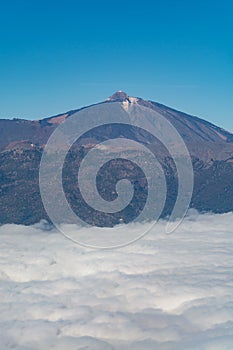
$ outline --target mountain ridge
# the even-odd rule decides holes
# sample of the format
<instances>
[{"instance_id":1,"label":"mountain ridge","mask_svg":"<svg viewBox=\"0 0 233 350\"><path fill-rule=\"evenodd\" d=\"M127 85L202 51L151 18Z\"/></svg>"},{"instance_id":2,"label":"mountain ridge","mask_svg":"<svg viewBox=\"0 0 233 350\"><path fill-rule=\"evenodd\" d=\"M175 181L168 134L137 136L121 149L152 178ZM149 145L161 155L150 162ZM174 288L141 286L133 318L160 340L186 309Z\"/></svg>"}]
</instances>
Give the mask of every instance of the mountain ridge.
<instances>
[{"instance_id":1,"label":"mountain ridge","mask_svg":"<svg viewBox=\"0 0 233 350\"><path fill-rule=\"evenodd\" d=\"M49 220L40 197L39 182L39 167L45 144L57 126L73 115L91 107L106 104L111 108L111 103L120 102L125 109L130 104L134 104L151 109L159 113L173 125L183 139L190 153L194 170L194 189L192 201L190 207L203 212L210 211L218 213L233 211L233 134L203 119L176 110L159 103L129 96L124 91L118 91L104 101L56 115L38 120L30 121L22 119L6 120L0 120L0 204L1 208L0 223L8 223L31 224L43 219ZM170 188L169 198L162 217L168 216L175 199L177 183L176 172L172 160L156 145L158 149L159 160L166 174L166 180ZM103 138L103 134L97 134L89 133L86 140L82 146L77 146L76 151L78 155L85 154L91 145ZM135 140L143 141L146 136L126 128L118 131L120 137L128 137ZM72 201L74 181L66 184ZM112 129L106 128L106 139L111 138ZM78 163L74 163L70 169L70 173L75 172ZM73 152L73 158L77 157L79 163L78 157ZM130 217L125 217L127 223Z\"/></svg>"},{"instance_id":2,"label":"mountain ridge","mask_svg":"<svg viewBox=\"0 0 233 350\"><path fill-rule=\"evenodd\" d=\"M138 97L134 97L128 96L124 91L118 91L104 101L77 109L58 114L54 116L48 117L38 120L31 121L22 119L6 120L8 119L0 120L0 132L2 136L0 140L0 151L4 150L11 142L20 141L27 141L43 147L52 133L58 125L64 122L66 118L87 108L107 103L119 102L124 103L136 103L140 105L154 110L160 113L171 122L183 138L192 156L199 156L202 159L212 158L220 160L226 159L230 156L233 149L233 134L220 127L217 126L210 122L196 116L193 116L164 105L157 102L144 100ZM207 148L209 148L209 154L207 157Z\"/></svg>"}]
</instances>

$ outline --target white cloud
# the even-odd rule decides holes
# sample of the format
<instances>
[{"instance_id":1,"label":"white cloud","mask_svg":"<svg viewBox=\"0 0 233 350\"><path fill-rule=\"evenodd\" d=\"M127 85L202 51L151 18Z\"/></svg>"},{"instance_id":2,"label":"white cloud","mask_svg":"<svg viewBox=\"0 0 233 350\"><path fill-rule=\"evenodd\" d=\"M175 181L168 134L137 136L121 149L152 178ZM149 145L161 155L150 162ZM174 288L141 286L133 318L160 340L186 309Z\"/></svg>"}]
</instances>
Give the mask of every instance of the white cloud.
<instances>
[{"instance_id":1,"label":"white cloud","mask_svg":"<svg viewBox=\"0 0 233 350\"><path fill-rule=\"evenodd\" d=\"M164 222L159 222L150 234L132 245L117 250L103 251L85 249L74 244L54 230L48 231L44 225L40 224L29 227L13 225L0 226L0 327L1 348L5 350L12 349L22 350L63 349L124 350L128 349L141 350L178 350L182 349L195 350L232 350L233 322L233 236L232 231L233 213L221 215L199 215L192 213L172 235L166 235ZM126 231L145 229L144 225L127 225Z\"/></svg>"}]
</instances>

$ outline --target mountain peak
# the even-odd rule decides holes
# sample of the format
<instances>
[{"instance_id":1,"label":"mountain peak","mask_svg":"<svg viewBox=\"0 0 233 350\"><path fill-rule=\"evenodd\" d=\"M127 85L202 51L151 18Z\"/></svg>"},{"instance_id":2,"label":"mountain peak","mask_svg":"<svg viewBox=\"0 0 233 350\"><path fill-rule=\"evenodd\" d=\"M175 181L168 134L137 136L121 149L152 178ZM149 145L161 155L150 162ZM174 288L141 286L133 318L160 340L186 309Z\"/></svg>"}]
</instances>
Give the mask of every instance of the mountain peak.
<instances>
[{"instance_id":1,"label":"mountain peak","mask_svg":"<svg viewBox=\"0 0 233 350\"><path fill-rule=\"evenodd\" d=\"M129 97L124 91L120 90L116 92L113 95L108 98L108 100L114 101L117 100L122 101L130 98Z\"/></svg>"}]
</instances>

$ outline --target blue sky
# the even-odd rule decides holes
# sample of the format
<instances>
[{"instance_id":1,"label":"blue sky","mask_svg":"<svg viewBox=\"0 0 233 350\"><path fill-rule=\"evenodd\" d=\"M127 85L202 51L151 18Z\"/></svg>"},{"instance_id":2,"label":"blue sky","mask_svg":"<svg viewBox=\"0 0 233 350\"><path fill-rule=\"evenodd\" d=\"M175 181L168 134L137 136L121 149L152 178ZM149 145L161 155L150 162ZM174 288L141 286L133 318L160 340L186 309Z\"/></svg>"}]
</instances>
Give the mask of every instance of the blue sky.
<instances>
[{"instance_id":1,"label":"blue sky","mask_svg":"<svg viewBox=\"0 0 233 350\"><path fill-rule=\"evenodd\" d=\"M27 119L36 119L56 114L103 100L117 90L124 90L130 95L151 99L186 112L202 117L233 132L233 0L212 1L208 0L186 1L182 0L140 1L71 1L34 1L5 1L0 1L0 118L20 117Z\"/></svg>"}]
</instances>

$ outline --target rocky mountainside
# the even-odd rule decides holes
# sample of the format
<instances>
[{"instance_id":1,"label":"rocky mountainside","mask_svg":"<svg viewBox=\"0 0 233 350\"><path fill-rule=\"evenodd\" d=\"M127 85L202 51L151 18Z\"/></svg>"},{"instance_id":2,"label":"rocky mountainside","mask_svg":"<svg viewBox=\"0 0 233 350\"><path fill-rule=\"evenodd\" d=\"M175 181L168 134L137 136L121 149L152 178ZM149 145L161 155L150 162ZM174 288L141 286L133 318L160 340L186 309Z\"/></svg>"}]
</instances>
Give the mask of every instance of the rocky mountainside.
<instances>
[{"instance_id":1,"label":"rocky mountainside","mask_svg":"<svg viewBox=\"0 0 233 350\"><path fill-rule=\"evenodd\" d=\"M46 143L49 137L56 128L72 115L82 110L71 111L44 119L35 121L16 119L10 120L0 119L0 204L1 208L0 217L0 223L10 223L31 224L43 219L48 219L41 200L38 181L40 160ZM194 170L194 191L191 206L200 211L210 211L221 213L233 210L233 135L225 130L197 117L186 114L152 101L146 101L140 98L129 97L126 93L119 91L98 105L105 104L111 108L113 102L119 102L125 106L135 103L160 113L175 127L185 142L191 156ZM79 207L79 197L75 191L73 174L83 155L91 144L98 140L108 139L113 130L105 129L104 137L99 131L87 134L82 146L77 144L76 149L72 149L69 156L72 157L72 152L76 153L75 160L65 174L70 180L65 183L68 192L67 196L73 205L74 209ZM169 190L169 194L162 216L169 215L177 193L177 184L176 171L170 157L161 151L160 156L160 161L166 175L166 179ZM126 128L118 130L118 136L129 137L136 140L145 138L146 136ZM126 222L130 221L130 210L123 219ZM110 214L108 222L116 223ZM83 212L82 216L89 215L88 212Z\"/></svg>"}]
</instances>

